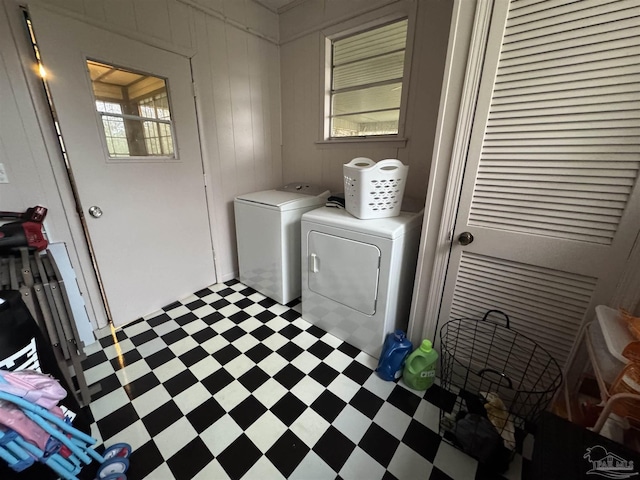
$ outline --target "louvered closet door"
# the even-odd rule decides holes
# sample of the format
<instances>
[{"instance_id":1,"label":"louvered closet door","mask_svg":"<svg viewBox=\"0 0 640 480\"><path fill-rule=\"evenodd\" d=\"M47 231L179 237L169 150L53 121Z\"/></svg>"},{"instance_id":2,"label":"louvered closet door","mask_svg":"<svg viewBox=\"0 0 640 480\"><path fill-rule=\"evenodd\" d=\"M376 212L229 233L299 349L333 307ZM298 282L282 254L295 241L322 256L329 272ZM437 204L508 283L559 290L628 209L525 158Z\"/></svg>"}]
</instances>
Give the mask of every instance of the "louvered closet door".
<instances>
[{"instance_id":1,"label":"louvered closet door","mask_svg":"<svg viewBox=\"0 0 640 480\"><path fill-rule=\"evenodd\" d=\"M539 342L563 365L567 359L583 317L596 304L606 302L613 291L640 226L637 180L640 163L640 5L637 0L617 1L595 0L523 0L495 3L471 139L439 325L452 318L481 317L483 312L494 307L508 313L516 330ZM465 231L475 236L471 244L463 247L457 239Z\"/></svg>"}]
</instances>

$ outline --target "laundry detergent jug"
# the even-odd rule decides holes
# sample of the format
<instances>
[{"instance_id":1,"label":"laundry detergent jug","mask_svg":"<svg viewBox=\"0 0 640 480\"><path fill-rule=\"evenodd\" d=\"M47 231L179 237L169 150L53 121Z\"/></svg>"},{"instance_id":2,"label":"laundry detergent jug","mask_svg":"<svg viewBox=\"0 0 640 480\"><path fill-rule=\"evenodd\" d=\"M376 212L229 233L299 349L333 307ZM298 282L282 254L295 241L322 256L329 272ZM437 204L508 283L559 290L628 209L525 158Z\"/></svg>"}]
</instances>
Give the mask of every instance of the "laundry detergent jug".
<instances>
[{"instance_id":1,"label":"laundry detergent jug","mask_svg":"<svg viewBox=\"0 0 640 480\"><path fill-rule=\"evenodd\" d=\"M402 369L406 358L413 349L412 343L406 338L405 333L401 330L395 330L395 332L389 334L385 340L376 371L383 380L392 381L398 378L402 375Z\"/></svg>"},{"instance_id":2,"label":"laundry detergent jug","mask_svg":"<svg viewBox=\"0 0 640 480\"><path fill-rule=\"evenodd\" d=\"M425 339L417 349L406 358L403 374L403 379L406 385L415 390L426 390L433 384L435 377L438 354L432 347L431 341Z\"/></svg>"}]
</instances>

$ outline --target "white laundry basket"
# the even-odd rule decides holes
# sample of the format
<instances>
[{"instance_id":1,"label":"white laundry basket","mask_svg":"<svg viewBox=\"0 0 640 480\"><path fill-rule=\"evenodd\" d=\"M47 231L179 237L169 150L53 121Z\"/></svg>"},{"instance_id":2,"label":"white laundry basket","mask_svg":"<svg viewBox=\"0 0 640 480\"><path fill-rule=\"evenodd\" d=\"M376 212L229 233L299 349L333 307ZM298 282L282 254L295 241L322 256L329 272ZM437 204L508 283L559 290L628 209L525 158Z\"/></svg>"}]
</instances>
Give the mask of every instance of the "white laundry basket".
<instances>
[{"instance_id":1,"label":"white laundry basket","mask_svg":"<svg viewBox=\"0 0 640 480\"><path fill-rule=\"evenodd\" d=\"M366 157L358 157L343 166L345 197L345 207L348 212L357 218L364 219L385 218L399 215L407 177L408 167L396 159L387 159L376 162Z\"/></svg>"}]
</instances>

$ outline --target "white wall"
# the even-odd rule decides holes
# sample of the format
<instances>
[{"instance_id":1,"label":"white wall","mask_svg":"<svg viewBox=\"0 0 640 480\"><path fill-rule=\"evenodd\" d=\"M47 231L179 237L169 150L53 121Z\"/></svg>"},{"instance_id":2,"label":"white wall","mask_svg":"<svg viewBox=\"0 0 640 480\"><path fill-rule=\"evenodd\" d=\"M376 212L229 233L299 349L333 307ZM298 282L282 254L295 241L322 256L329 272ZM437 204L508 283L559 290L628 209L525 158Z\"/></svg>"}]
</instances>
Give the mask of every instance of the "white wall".
<instances>
[{"instance_id":1,"label":"white wall","mask_svg":"<svg viewBox=\"0 0 640 480\"><path fill-rule=\"evenodd\" d=\"M405 136L408 140L404 148L382 142L339 143L334 145L317 144L322 120L320 88L321 73L322 31L344 21L355 19L364 14L371 15L377 10L399 2L388 0L367 1L363 0L308 0L280 14L283 147L284 182L305 181L321 184L335 191L343 191L342 165L358 155L378 160L386 158L397 158L410 166L406 194L424 201L431 162L453 1L449 0L410 0L406 2L416 13L416 23L406 115Z\"/></svg>"},{"instance_id":2,"label":"white wall","mask_svg":"<svg viewBox=\"0 0 640 480\"><path fill-rule=\"evenodd\" d=\"M395 2L391 0L308 0L278 15L251 0L50 0L48 6L73 17L147 43L192 57L204 158L211 192L209 209L215 229L214 236L218 280L232 279L237 270L232 200L237 194L275 187L285 182L303 180L326 185L336 191L342 191L342 165L355 156L367 156L376 159L397 157L412 167L407 193L425 198L448 34L452 0L407 0L417 3L416 28L406 124L407 146L399 149L383 144L364 144L323 147L316 144L320 118L320 37L319 30ZM50 207L47 230L53 240L67 242L83 291L95 305L89 316L100 325L104 320L92 270L79 268L79 259L88 261L86 247L79 241L80 229L59 156L47 148L35 114L38 107L31 102L17 52L5 24L4 12L0 10L0 112L0 162L4 163L12 183L0 185L0 204L3 209L22 210L39 203ZM15 5L15 0L3 0L9 5ZM278 52L279 35L283 43Z\"/></svg>"},{"instance_id":3,"label":"white wall","mask_svg":"<svg viewBox=\"0 0 640 480\"><path fill-rule=\"evenodd\" d=\"M192 58L204 159L210 197L209 208L214 228L214 243L218 280L233 279L237 270L232 200L237 194L274 187L282 183L279 59L277 14L250 0L52 0L43 3L56 11L109 30ZM81 270L78 259L88 262L86 246L73 243L72 230L78 240L79 224L59 155L54 151L48 151L34 111L42 107L30 99L26 75L21 70L18 50L11 37L5 10L0 8L0 129L0 162L5 164L11 184L0 184L0 205L3 210L23 210L36 204L42 204L50 208L47 230L52 240L67 242L76 271ZM95 323L104 325L104 315L91 268L82 272L81 288L96 305L96 311L89 314ZM17 14L14 0L5 0L6 11L13 15Z\"/></svg>"},{"instance_id":4,"label":"white wall","mask_svg":"<svg viewBox=\"0 0 640 480\"><path fill-rule=\"evenodd\" d=\"M209 175L213 189L215 224L217 228L215 241L216 263L220 280L233 279L238 269L237 264L233 199L238 194L274 188L282 183L280 107L279 51L276 45L224 23L217 18L200 15L195 18L196 43L198 50L193 63L195 81L198 86L197 100L199 106L203 148L211 169Z\"/></svg>"}]
</instances>

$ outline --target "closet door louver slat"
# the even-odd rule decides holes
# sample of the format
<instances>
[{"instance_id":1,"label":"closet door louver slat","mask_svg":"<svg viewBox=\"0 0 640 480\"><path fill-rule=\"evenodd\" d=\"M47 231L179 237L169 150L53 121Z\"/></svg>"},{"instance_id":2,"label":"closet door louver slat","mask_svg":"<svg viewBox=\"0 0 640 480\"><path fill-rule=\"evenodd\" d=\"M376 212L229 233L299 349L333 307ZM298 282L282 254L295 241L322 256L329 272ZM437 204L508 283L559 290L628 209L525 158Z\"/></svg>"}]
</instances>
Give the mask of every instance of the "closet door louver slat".
<instances>
[{"instance_id":1,"label":"closet door louver slat","mask_svg":"<svg viewBox=\"0 0 640 480\"><path fill-rule=\"evenodd\" d=\"M481 318L487 310L496 308L509 312L512 328L529 336L545 347L559 363L563 364L571 348L575 334L580 324L583 314L589 303L596 284L596 279L504 260L471 253L463 252L456 285L456 290L451 309L451 318Z\"/></svg>"},{"instance_id":2,"label":"closet door louver slat","mask_svg":"<svg viewBox=\"0 0 640 480\"><path fill-rule=\"evenodd\" d=\"M513 25L514 18L509 18L509 24L506 29L503 43L507 45L516 42L538 38L543 42L546 36L558 34L567 34L571 36L571 32L596 25L602 25L638 16L638 6L635 0L614 1L606 4L598 0L594 0L600 5L592 8L586 8L570 13L554 17L555 9L551 8L547 11L551 14L545 19ZM571 6L578 9L586 6L587 2L581 0L574 2ZM528 17L518 17L524 20Z\"/></svg>"},{"instance_id":3,"label":"closet door louver slat","mask_svg":"<svg viewBox=\"0 0 640 480\"><path fill-rule=\"evenodd\" d=\"M535 84L515 85L507 85L503 84L497 85L494 91L494 98L511 97L509 100L517 99L530 102L542 100L552 100L566 98L583 98L587 99L595 95L607 95L625 93L633 93L640 80L640 74L633 74L614 77L609 76L601 79L597 78L585 80L580 80L556 82L547 85L543 82L539 82L539 86ZM544 85L544 91L539 90Z\"/></svg>"},{"instance_id":4,"label":"closet door louver slat","mask_svg":"<svg viewBox=\"0 0 640 480\"><path fill-rule=\"evenodd\" d=\"M640 68L636 65L613 70L619 74L613 77L611 68L604 68L597 70L589 70L576 73L577 68L573 68L571 73L558 75L560 69L554 70L555 75L544 75L539 72L525 74L522 80L512 80L498 77L494 90L495 98L506 97L515 97L523 95L531 95L547 93L561 94L563 92L573 97L577 95L589 97L594 90L583 92L584 89L600 89L604 87L611 87L617 85L638 85ZM540 89L544 86L544 90Z\"/></svg>"},{"instance_id":5,"label":"closet door louver slat","mask_svg":"<svg viewBox=\"0 0 640 480\"><path fill-rule=\"evenodd\" d=\"M576 45L579 42L583 43L585 37L596 36L603 33L599 22L592 25L572 30L566 30L553 34L545 35L545 38L535 38L526 40L514 41L504 45L502 49L502 54L507 56L514 50L522 51L525 49L533 49L533 51L539 51L544 45L551 50L557 50L563 48L568 44L564 42L572 42ZM602 34L615 37L617 35L625 36L630 36L631 31L625 31L628 29L632 30L636 25L638 20L637 17L632 17L618 20L610 26L613 30L609 33Z\"/></svg>"},{"instance_id":6,"label":"closet door louver slat","mask_svg":"<svg viewBox=\"0 0 640 480\"><path fill-rule=\"evenodd\" d=\"M510 17L513 23L517 22L517 19L526 16L540 14L547 15L549 11L557 12L566 11L567 8L571 8L572 4L576 4L576 0L557 0L551 3L546 0L512 0L510 7ZM590 0L589 2L592 7L594 3L599 4L614 3L619 0Z\"/></svg>"},{"instance_id":7,"label":"closet door louver slat","mask_svg":"<svg viewBox=\"0 0 640 480\"><path fill-rule=\"evenodd\" d=\"M512 4L505 31L503 50L499 61L493 98L489 113L469 217L469 224L510 231L528 233L606 245L611 244L640 168L640 54L640 17L630 20L629 15L640 15L637 2L624 0L607 2L587 0L569 3L549 1L518 8L519 1ZM510 186L509 195L491 195L495 187L506 187ZM558 27L554 44L548 40L549 29ZM572 198L588 198L588 205L569 200ZM549 196L549 190L558 190L557 195ZM586 28L572 29L575 23ZM542 200L531 200L538 196L547 198ZM565 198L565 190L572 192Z\"/></svg>"}]
</instances>

